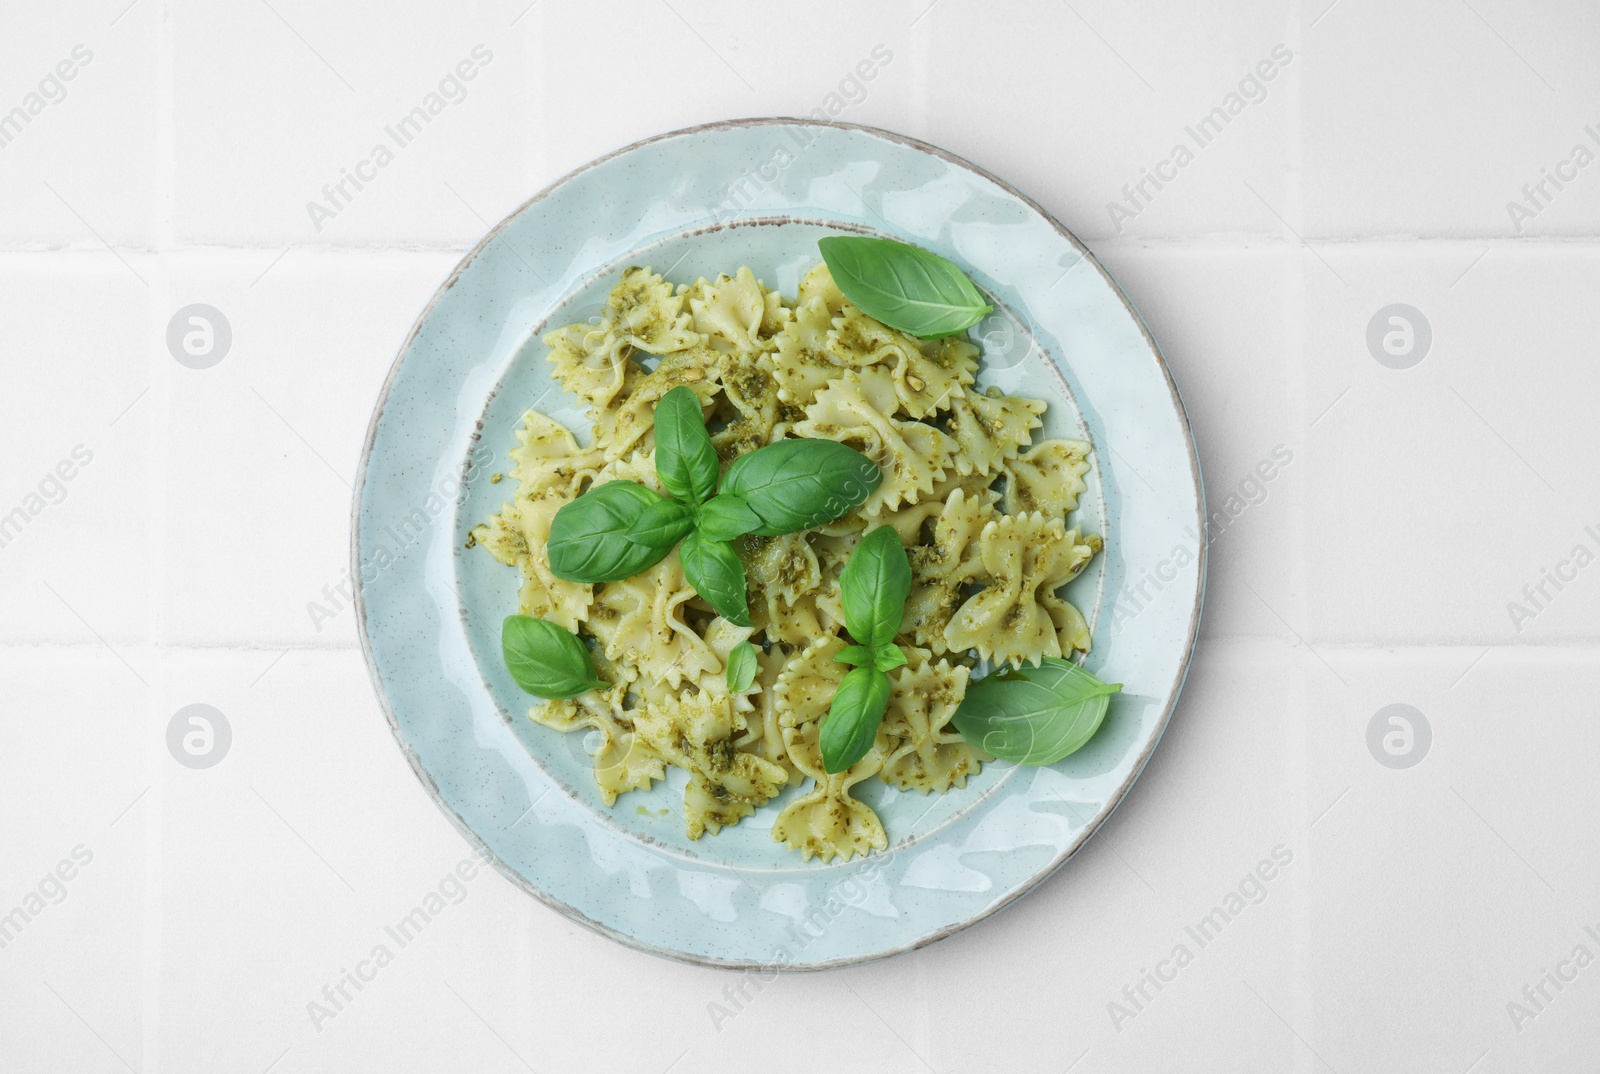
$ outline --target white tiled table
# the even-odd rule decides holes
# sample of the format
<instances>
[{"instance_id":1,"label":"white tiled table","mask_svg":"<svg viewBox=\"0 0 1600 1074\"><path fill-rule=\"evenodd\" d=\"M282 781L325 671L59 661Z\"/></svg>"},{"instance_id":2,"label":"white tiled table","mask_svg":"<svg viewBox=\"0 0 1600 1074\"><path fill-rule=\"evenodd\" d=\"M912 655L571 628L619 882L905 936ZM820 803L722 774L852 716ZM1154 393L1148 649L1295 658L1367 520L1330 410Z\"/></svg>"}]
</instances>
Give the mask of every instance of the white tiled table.
<instances>
[{"instance_id":1,"label":"white tiled table","mask_svg":"<svg viewBox=\"0 0 1600 1074\"><path fill-rule=\"evenodd\" d=\"M0 129L0 514L38 508L0 550L0 910L38 908L0 948L0 1070L59 1072L564 1071L1439 1071L1592 1071L1600 1050L1600 966L1566 962L1578 945L1600 960L1598 566L1586 564L1534 606L1523 593L1583 546L1600 553L1596 349L1600 331L1600 161L1568 168L1578 145L1600 154L1600 9L1576 0L1345 0L1117 3L823 2L787 8L681 0L322 4L298 0L104 0L52 6L12 0L0 44L0 115L40 92L38 114ZM1120 813L1058 877L993 921L923 951L866 967L767 983L653 959L591 935L489 874L329 1018L308 1013L466 853L394 748L371 694L348 609L324 597L345 573L349 487L374 393L416 311L468 245L533 191L601 152L660 131L731 116L805 113L832 106L841 118L910 133L970 158L1028 191L1091 245L1138 303L1167 353L1192 416L1214 507L1239 498L1213 549L1204 639L1169 737ZM307 208L478 45L489 52L465 92L318 230ZM1118 227L1108 209L1281 44L1291 57L1231 123ZM164 340L173 312L197 301L224 311L233 348L213 369L180 366ZM226 714L234 742L214 769L180 767L165 742L173 713L201 701ZM1367 349L1367 322L1393 302L1423 312L1432 349L1414 369L1387 369ZM1433 741L1421 765L1393 770L1368 751L1368 721L1395 702L1424 713ZM1290 862L1202 949L1189 934L1276 847ZM1519 228L1507 206L1529 184L1565 173ZM1180 943L1194 956L1160 990L1129 1000ZM870 83L840 84L878 45L892 55ZM1576 975L1537 1005L1525 993L1549 971ZM1275 450L1291 457L1267 484L1250 476ZM38 87L65 60L74 78Z\"/></svg>"}]
</instances>

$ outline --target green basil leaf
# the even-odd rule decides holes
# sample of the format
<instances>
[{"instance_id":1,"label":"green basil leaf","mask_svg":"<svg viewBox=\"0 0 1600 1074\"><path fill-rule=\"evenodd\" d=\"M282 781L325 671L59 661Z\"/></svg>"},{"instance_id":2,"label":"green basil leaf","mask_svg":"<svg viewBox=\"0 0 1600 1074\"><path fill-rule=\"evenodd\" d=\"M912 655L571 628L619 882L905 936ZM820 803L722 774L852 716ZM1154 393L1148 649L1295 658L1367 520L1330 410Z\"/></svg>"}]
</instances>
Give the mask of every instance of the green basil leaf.
<instances>
[{"instance_id":1,"label":"green basil leaf","mask_svg":"<svg viewBox=\"0 0 1600 1074\"><path fill-rule=\"evenodd\" d=\"M886 325L920 338L935 338L963 332L994 310L959 267L941 256L915 246L891 240L861 236L829 236L817 243L835 284L845 296L862 311Z\"/></svg>"},{"instance_id":2,"label":"green basil leaf","mask_svg":"<svg viewBox=\"0 0 1600 1074\"><path fill-rule=\"evenodd\" d=\"M710 498L715 492L720 471L719 459L705 425L699 397L689 388L681 385L668 391L656 405L654 413L655 461L657 473L666 490L680 500L700 503Z\"/></svg>"},{"instance_id":3,"label":"green basil leaf","mask_svg":"<svg viewBox=\"0 0 1600 1074\"><path fill-rule=\"evenodd\" d=\"M874 657L873 666L879 670L886 672L907 664L908 660L904 652L899 646L891 643L876 647L873 651Z\"/></svg>"},{"instance_id":4,"label":"green basil leaf","mask_svg":"<svg viewBox=\"0 0 1600 1074\"><path fill-rule=\"evenodd\" d=\"M1001 759L1027 765L1051 765L1079 749L1092 738L1105 718L1110 695L1122 689L1121 684L1107 684L1071 661L1045 657L1038 669L1027 666L999 675L991 675L971 685L951 721L968 741Z\"/></svg>"},{"instance_id":5,"label":"green basil leaf","mask_svg":"<svg viewBox=\"0 0 1600 1074\"><path fill-rule=\"evenodd\" d=\"M860 645L853 645L841 650L834 658L835 662L843 663L852 666L872 666L874 662L874 650L866 646Z\"/></svg>"},{"instance_id":6,"label":"green basil leaf","mask_svg":"<svg viewBox=\"0 0 1600 1074\"><path fill-rule=\"evenodd\" d=\"M713 498L700 507L698 528L701 534L710 540L725 541L753 532L762 525L762 520L742 497L727 492Z\"/></svg>"},{"instance_id":7,"label":"green basil leaf","mask_svg":"<svg viewBox=\"0 0 1600 1074\"><path fill-rule=\"evenodd\" d=\"M614 481L596 486L558 510L553 519L547 548L552 572L559 578L582 583L613 582L633 576L663 559L672 549L638 544L626 538L626 534L642 513L662 499L655 493L634 482Z\"/></svg>"},{"instance_id":8,"label":"green basil leaf","mask_svg":"<svg viewBox=\"0 0 1600 1074\"><path fill-rule=\"evenodd\" d=\"M800 532L834 520L861 504L882 482L882 473L872 460L845 444L827 439L785 439L739 457L729 468L723 480L723 491L742 497L763 522L754 532L765 537Z\"/></svg>"},{"instance_id":9,"label":"green basil leaf","mask_svg":"<svg viewBox=\"0 0 1600 1074\"><path fill-rule=\"evenodd\" d=\"M546 699L562 699L571 698L609 685L598 679L586 646L576 635L551 622L514 614L504 619L502 633L503 659L514 681L529 694Z\"/></svg>"},{"instance_id":10,"label":"green basil leaf","mask_svg":"<svg viewBox=\"0 0 1600 1074\"><path fill-rule=\"evenodd\" d=\"M871 749L890 696L892 684L887 675L872 667L856 667L845 675L820 726L819 741L825 769L828 773L842 772L861 759Z\"/></svg>"},{"instance_id":11,"label":"green basil leaf","mask_svg":"<svg viewBox=\"0 0 1600 1074\"><path fill-rule=\"evenodd\" d=\"M908 558L897 532L892 525L883 525L866 534L856 545L840 575L841 596L845 623L851 637L870 648L889 644L898 632L912 580Z\"/></svg>"},{"instance_id":12,"label":"green basil leaf","mask_svg":"<svg viewBox=\"0 0 1600 1074\"><path fill-rule=\"evenodd\" d=\"M726 679L729 689L734 692L743 692L749 689L755 678L758 671L757 653L753 645L747 641L741 641L733 647L729 654L726 669Z\"/></svg>"},{"instance_id":13,"label":"green basil leaf","mask_svg":"<svg viewBox=\"0 0 1600 1074\"><path fill-rule=\"evenodd\" d=\"M689 535L679 549L684 575L689 584L724 618L738 626L750 626L746 589L746 577L743 563L729 543L709 540L697 532Z\"/></svg>"},{"instance_id":14,"label":"green basil leaf","mask_svg":"<svg viewBox=\"0 0 1600 1074\"><path fill-rule=\"evenodd\" d=\"M662 497L643 511L634 521L624 534L628 540L651 548L669 550L678 544L695 526L692 507L673 498Z\"/></svg>"}]
</instances>

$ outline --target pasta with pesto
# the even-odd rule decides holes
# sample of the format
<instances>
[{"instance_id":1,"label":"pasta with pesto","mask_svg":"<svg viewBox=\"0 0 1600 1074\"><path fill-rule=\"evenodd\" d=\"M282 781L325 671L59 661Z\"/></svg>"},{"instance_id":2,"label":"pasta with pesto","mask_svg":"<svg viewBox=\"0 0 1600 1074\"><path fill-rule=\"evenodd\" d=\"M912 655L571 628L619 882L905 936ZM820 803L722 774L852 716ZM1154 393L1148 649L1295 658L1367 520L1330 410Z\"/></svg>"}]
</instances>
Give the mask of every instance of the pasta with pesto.
<instances>
[{"instance_id":1,"label":"pasta with pesto","mask_svg":"<svg viewBox=\"0 0 1600 1074\"><path fill-rule=\"evenodd\" d=\"M950 724L975 668L1030 663L1089 650L1086 617L1061 594L1102 549L1101 539L1071 522L1090 467L1090 443L1072 439L1035 439L1046 403L979 386L980 351L964 334L923 341L888 327L854 307L820 264L803 278L794 302L765 287L749 270L675 286L647 268L626 269L596 320L561 326L544 337L554 379L588 411L587 442L541 412L526 412L511 452L514 497L471 533L471 541L520 574L518 610L588 638L605 689L533 706L530 719L556 731L596 733L595 780L605 804L685 770L684 823L690 839L742 822L776 799L771 835L806 859L846 859L887 849L891 834L855 789L874 779L900 792L942 793L961 788L989 759ZM634 577L589 586L555 576L546 548L555 512L594 486L622 479L662 492L654 464L654 407L678 386L699 398L721 464L791 436L846 443L878 464L883 481L858 508L809 532L735 539L746 572L750 625L738 626L719 615L686 581L677 550ZM893 525L907 551L913 581L897 637L907 662L891 671L889 704L868 753L842 773L826 772L819 747L819 728L847 667L834 658L849 645L840 593L840 573L863 534ZM730 652L746 640L755 646L757 670L747 689L731 689L726 673Z\"/></svg>"}]
</instances>

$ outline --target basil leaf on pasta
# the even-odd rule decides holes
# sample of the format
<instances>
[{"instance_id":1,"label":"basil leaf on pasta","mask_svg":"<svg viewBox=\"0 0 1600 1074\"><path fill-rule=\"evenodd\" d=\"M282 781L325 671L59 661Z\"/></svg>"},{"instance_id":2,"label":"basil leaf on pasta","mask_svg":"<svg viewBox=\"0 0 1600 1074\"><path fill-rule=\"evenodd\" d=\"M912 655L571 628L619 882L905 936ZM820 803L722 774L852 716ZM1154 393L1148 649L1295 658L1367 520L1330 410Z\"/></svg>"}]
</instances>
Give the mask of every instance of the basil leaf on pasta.
<instances>
[{"instance_id":1,"label":"basil leaf on pasta","mask_svg":"<svg viewBox=\"0 0 1600 1074\"><path fill-rule=\"evenodd\" d=\"M742 561L728 542L708 540L697 532L689 535L678 548L685 578L693 589L724 618L738 626L750 626L746 589L746 575Z\"/></svg>"},{"instance_id":2,"label":"basil leaf on pasta","mask_svg":"<svg viewBox=\"0 0 1600 1074\"><path fill-rule=\"evenodd\" d=\"M873 461L842 442L816 439L784 439L737 458L723 477L723 491L742 497L763 522L753 533L769 536L800 532L834 520L861 504L882 482L882 473Z\"/></svg>"},{"instance_id":3,"label":"basil leaf on pasta","mask_svg":"<svg viewBox=\"0 0 1600 1074\"><path fill-rule=\"evenodd\" d=\"M907 656L899 646L892 643L876 647L872 650L874 659L873 665L877 670L886 672L905 665L909 662Z\"/></svg>"},{"instance_id":4,"label":"basil leaf on pasta","mask_svg":"<svg viewBox=\"0 0 1600 1074\"><path fill-rule=\"evenodd\" d=\"M521 615L511 615L504 620L502 631L502 652L506 666L516 684L531 695L546 699L567 699L610 685L598 679L587 648L576 635L550 622Z\"/></svg>"},{"instance_id":5,"label":"basil leaf on pasta","mask_svg":"<svg viewBox=\"0 0 1600 1074\"><path fill-rule=\"evenodd\" d=\"M898 632L912 581L912 574L907 555L895 527L883 525L866 534L855 547L841 573L840 586L845 624L851 636L860 644L871 647L889 644Z\"/></svg>"},{"instance_id":6,"label":"basil leaf on pasta","mask_svg":"<svg viewBox=\"0 0 1600 1074\"><path fill-rule=\"evenodd\" d=\"M1051 765L1079 749L1091 739L1103 722L1111 695L1121 690L1121 684L1107 684L1073 662L1046 656L1037 668L1025 666L1017 670L995 673L969 686L963 701L952 718L952 723L969 742L1001 759L1027 765Z\"/></svg>"},{"instance_id":7,"label":"basil leaf on pasta","mask_svg":"<svg viewBox=\"0 0 1600 1074\"><path fill-rule=\"evenodd\" d=\"M727 492L713 498L700 507L698 529L706 539L724 541L753 532L762 525L761 519L742 497Z\"/></svg>"},{"instance_id":8,"label":"basil leaf on pasta","mask_svg":"<svg viewBox=\"0 0 1600 1074\"><path fill-rule=\"evenodd\" d=\"M654 407L655 466L662 484L672 496L684 501L699 503L709 499L715 492L720 471L719 459L704 423L700 400L690 388L680 385L667 392Z\"/></svg>"},{"instance_id":9,"label":"basil leaf on pasta","mask_svg":"<svg viewBox=\"0 0 1600 1074\"><path fill-rule=\"evenodd\" d=\"M692 509L686 504L676 499L662 497L645 509L632 523L624 535L628 540L654 549L669 550L691 532L695 526Z\"/></svg>"},{"instance_id":10,"label":"basil leaf on pasta","mask_svg":"<svg viewBox=\"0 0 1600 1074\"><path fill-rule=\"evenodd\" d=\"M845 648L837 653L834 658L835 662L842 663L852 666L873 666L875 662L875 651L871 648L861 645L852 645Z\"/></svg>"},{"instance_id":11,"label":"basil leaf on pasta","mask_svg":"<svg viewBox=\"0 0 1600 1074\"><path fill-rule=\"evenodd\" d=\"M819 741L825 770L830 773L842 772L861 759L871 748L889 700L892 685L886 673L870 667L856 667L845 675L820 726Z\"/></svg>"},{"instance_id":12,"label":"basil leaf on pasta","mask_svg":"<svg viewBox=\"0 0 1600 1074\"><path fill-rule=\"evenodd\" d=\"M965 331L994 310L959 267L947 259L919 247L887 239L859 236L828 236L817 243L836 286L855 306L884 324L919 338L937 338Z\"/></svg>"},{"instance_id":13,"label":"basil leaf on pasta","mask_svg":"<svg viewBox=\"0 0 1600 1074\"><path fill-rule=\"evenodd\" d=\"M552 574L570 581L592 584L626 579L657 563L669 553L670 546L664 548L638 544L626 538L626 533L643 513L661 499L657 494L632 481L612 481L591 489L559 509L552 520L547 548Z\"/></svg>"},{"instance_id":14,"label":"basil leaf on pasta","mask_svg":"<svg viewBox=\"0 0 1600 1074\"><path fill-rule=\"evenodd\" d=\"M749 689L758 671L757 653L753 645L748 641L741 641L733 647L728 656L726 668L726 683L732 692L743 692Z\"/></svg>"}]
</instances>

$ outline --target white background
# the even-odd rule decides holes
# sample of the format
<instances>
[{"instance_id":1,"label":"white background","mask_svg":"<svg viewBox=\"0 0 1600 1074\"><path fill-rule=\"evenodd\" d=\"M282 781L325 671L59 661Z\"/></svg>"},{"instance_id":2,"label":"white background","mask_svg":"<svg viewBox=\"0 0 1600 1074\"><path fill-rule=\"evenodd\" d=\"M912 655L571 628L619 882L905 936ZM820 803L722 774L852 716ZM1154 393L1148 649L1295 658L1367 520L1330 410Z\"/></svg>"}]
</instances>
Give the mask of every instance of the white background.
<instances>
[{"instance_id":1,"label":"white background","mask_svg":"<svg viewBox=\"0 0 1600 1074\"><path fill-rule=\"evenodd\" d=\"M1584 968L1532 1018L1507 1007L1579 945L1600 958L1596 694L1600 567L1587 566L1535 606L1521 592L1600 533L1594 488L1600 168L1590 164L1518 229L1506 206L1600 129L1600 9L1577 0L1381 0L939 3L501 2L314 3L307 0L8 1L0 47L0 112L19 104L80 43L94 58L0 153L0 515L20 505L78 444L94 456L0 551L0 914L19 904L75 846L94 857L0 953L0 1067L7 1071L674 1071L1495 1071L1590 1071L1600 1049L1600 964ZM345 571L350 483L376 391L418 308L487 226L564 172L635 138L729 116L808 113L832 105L840 118L914 135L969 158L1034 196L1100 255L1151 323L1189 406L1213 508L1240 497L1214 544L1203 639L1183 702L1156 757L1118 815L1060 874L1013 908L969 932L882 964L767 983L731 1020L713 1016L736 975L665 962L606 942L487 874L335 1017L315 1025L306 1009L466 854L400 757L374 701L348 609L323 596ZM305 209L479 43L494 54L469 91L319 232ZM1119 231L1106 208L1281 43L1294 58L1253 103ZM1131 1020L1107 1009L1278 845L1293 862ZM179 365L164 341L173 312L198 301L223 311L234 337L224 361L205 371ZM173 713L200 701L226 714L234 743L216 768L183 768L165 744ZM1368 351L1368 321L1393 302L1414 306L1432 327L1432 348L1414 369L1387 369ZM1412 704L1433 729L1426 760L1406 770L1380 765L1366 742L1374 712ZM862 88L840 82L880 44L894 57ZM1258 490L1243 482L1281 444L1293 460Z\"/></svg>"}]
</instances>

